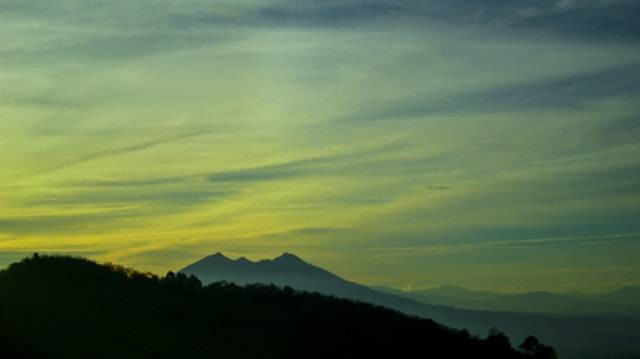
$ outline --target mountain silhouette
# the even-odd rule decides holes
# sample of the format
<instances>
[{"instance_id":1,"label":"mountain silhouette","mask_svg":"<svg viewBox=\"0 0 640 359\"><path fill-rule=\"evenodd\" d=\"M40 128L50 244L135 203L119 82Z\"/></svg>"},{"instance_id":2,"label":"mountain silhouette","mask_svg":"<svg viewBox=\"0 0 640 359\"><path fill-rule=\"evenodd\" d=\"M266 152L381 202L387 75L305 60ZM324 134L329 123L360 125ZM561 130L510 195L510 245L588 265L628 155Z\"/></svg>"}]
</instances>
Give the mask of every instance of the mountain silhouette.
<instances>
[{"instance_id":1,"label":"mountain silhouette","mask_svg":"<svg viewBox=\"0 0 640 359\"><path fill-rule=\"evenodd\" d=\"M417 298L375 289L346 280L326 270L311 264L292 254L286 253L273 259L251 261L244 258L233 260L220 253L216 253L184 267L180 272L198 277L206 284L225 281L242 285L255 283L272 284L282 287L287 286L296 289L360 301L394 309L407 314L431 319L454 328L466 329L475 335L485 335L493 326L502 330L516 342L520 342L533 333L544 342L553 346L562 358L599 359L615 357L640 357L640 318L603 314L585 314L575 315L532 313L525 310L521 311L506 312L493 310L476 310L452 307L439 304L427 304ZM472 298L490 298L494 295L487 292L469 293ZM468 291L449 287L442 292L462 294Z\"/></svg>"},{"instance_id":2,"label":"mountain silhouette","mask_svg":"<svg viewBox=\"0 0 640 359\"><path fill-rule=\"evenodd\" d=\"M100 265L82 258L47 256L32 256L0 272L0 357L9 359L54 358L66 359L87 358L151 359L199 358L405 358L417 355L433 358L452 358L553 359L553 350L532 337L523 343L522 351L513 350L506 335L494 330L486 339L470 336L468 332L450 329L431 320L408 316L383 307L338 298L264 285L239 286L227 283L214 283L204 287L196 277L169 272L163 277L113 265ZM283 256L272 264L277 268L301 266L300 260L292 256ZM228 260L219 255L206 259L207 264L223 263ZM243 259L234 265L247 265Z\"/></svg>"},{"instance_id":3,"label":"mountain silhouette","mask_svg":"<svg viewBox=\"0 0 640 359\"><path fill-rule=\"evenodd\" d=\"M640 286L627 286L611 292L609 292L600 294L593 296L600 300L610 302L619 305L624 306L631 307L635 308L637 312L640 312Z\"/></svg>"},{"instance_id":4,"label":"mountain silhouette","mask_svg":"<svg viewBox=\"0 0 640 359\"><path fill-rule=\"evenodd\" d=\"M485 291L470 290L465 288L450 286L440 286L432 288L419 290L405 291L382 287L375 288L388 293L413 299L426 304L452 306L458 308L481 310L525 312L568 314L611 314L636 315L640 314L640 297L636 288L628 287L611 292L595 295L590 295L579 293L566 294L540 291L514 294L507 294Z\"/></svg>"},{"instance_id":5,"label":"mountain silhouette","mask_svg":"<svg viewBox=\"0 0 640 359\"><path fill-rule=\"evenodd\" d=\"M366 287L343 279L326 270L308 263L293 254L285 253L273 259L267 259L253 262L243 257L233 261L219 252L202 259L178 271L190 275L195 275L206 284L223 281L231 282L241 285L257 283L272 284L279 286L287 286L301 290L356 299L370 299L374 296L380 295L388 300L392 297L382 293L378 293Z\"/></svg>"},{"instance_id":6,"label":"mountain silhouette","mask_svg":"<svg viewBox=\"0 0 640 359\"><path fill-rule=\"evenodd\" d=\"M484 335L494 325L483 322L468 321L463 313L448 307L428 305L414 300L376 290L344 279L324 269L306 262L297 256L289 253L285 253L273 259L250 261L245 258L233 260L218 252L183 268L178 272L198 277L203 283L208 284L225 281L239 285L256 284L271 284L281 287L290 287L294 289L317 293L366 302L398 310L411 315L415 315L440 321L459 328L467 328L477 335ZM523 339L531 333L522 333L516 335L517 340Z\"/></svg>"}]
</instances>

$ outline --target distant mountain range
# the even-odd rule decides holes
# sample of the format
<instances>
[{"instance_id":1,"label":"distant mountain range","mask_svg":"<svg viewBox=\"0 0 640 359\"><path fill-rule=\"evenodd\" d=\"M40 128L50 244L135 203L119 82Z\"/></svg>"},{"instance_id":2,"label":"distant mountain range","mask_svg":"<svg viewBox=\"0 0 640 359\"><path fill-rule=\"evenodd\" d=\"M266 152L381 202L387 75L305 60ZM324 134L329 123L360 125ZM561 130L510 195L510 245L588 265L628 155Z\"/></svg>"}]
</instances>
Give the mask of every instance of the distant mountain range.
<instances>
[{"instance_id":1,"label":"distant mountain range","mask_svg":"<svg viewBox=\"0 0 640 359\"><path fill-rule=\"evenodd\" d=\"M471 292L455 288L456 296L449 291L441 290L430 295L439 294L439 303L428 303L421 295L371 288L345 280L326 270L308 263L293 254L285 253L277 258L254 261L243 258L232 260L217 252L183 268L180 272L200 278L205 284L222 281L233 282L239 284L261 283L288 286L297 289L352 299L384 306L409 314L432 319L451 327L468 329L472 334L484 336L490 328L496 327L503 331L516 342L521 342L526 336L534 334L544 342L554 346L558 351L561 358L640 358L640 319L634 316L611 314L583 314L577 315L532 313L539 307L523 308L516 311L490 310L474 310L454 307L458 302L447 302L447 298L457 297L459 301L491 301L500 299L490 292ZM597 297L596 302L602 301Z\"/></svg>"},{"instance_id":2,"label":"distant mountain range","mask_svg":"<svg viewBox=\"0 0 640 359\"><path fill-rule=\"evenodd\" d=\"M478 291L452 286L440 286L434 288L410 291L404 291L383 287L375 287L375 289L388 293L409 298L423 303L435 305L445 305L459 308L481 310L523 312L569 314L604 314L611 313L627 315L640 315L640 287L627 287L607 293L592 295L578 293L566 294L547 292L532 292L516 294L506 294L487 291Z\"/></svg>"}]
</instances>

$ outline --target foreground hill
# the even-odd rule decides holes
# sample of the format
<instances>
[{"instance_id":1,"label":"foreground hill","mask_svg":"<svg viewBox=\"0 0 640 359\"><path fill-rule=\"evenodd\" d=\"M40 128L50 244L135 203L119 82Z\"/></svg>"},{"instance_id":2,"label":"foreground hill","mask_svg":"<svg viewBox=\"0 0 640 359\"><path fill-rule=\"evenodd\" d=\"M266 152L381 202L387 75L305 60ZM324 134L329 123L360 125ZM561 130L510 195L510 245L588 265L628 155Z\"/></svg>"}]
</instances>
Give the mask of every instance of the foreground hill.
<instances>
[{"instance_id":1,"label":"foreground hill","mask_svg":"<svg viewBox=\"0 0 640 359\"><path fill-rule=\"evenodd\" d=\"M162 278L111 265L100 265L85 259L65 257L34 256L12 265L0 274L0 357L17 358L278 358L414 357L416 352L428 357L532 358L535 354L526 354L512 349L506 337L498 332L483 340L438 324L430 320L410 317L382 307L293 290L259 285L240 287L232 284L218 283L203 287L196 277L170 273ZM552 357L550 349L531 339L525 347L538 353L537 357Z\"/></svg>"},{"instance_id":2,"label":"foreground hill","mask_svg":"<svg viewBox=\"0 0 640 359\"><path fill-rule=\"evenodd\" d=\"M244 258L232 260L219 253L215 253L183 268L180 272L196 276L206 283L210 283L224 280L242 284L252 283L275 284L279 286L288 286L298 289L362 301L394 309L408 314L432 319L451 327L469 330L474 335L485 335L490 328L497 327L504 331L515 343L519 343L533 333L544 342L555 347L561 358L570 359L640 358L640 318L610 314L605 315L585 314L576 315L531 313L529 309L516 312L505 312L501 310L469 310L425 303L417 298L408 298L397 293L387 293L345 280L326 270L308 263L293 254L286 253L276 258L256 261L251 261ZM468 296L469 300L486 300L492 298L494 294L482 292L477 293L451 288L444 288L440 294L463 297Z\"/></svg>"}]
</instances>

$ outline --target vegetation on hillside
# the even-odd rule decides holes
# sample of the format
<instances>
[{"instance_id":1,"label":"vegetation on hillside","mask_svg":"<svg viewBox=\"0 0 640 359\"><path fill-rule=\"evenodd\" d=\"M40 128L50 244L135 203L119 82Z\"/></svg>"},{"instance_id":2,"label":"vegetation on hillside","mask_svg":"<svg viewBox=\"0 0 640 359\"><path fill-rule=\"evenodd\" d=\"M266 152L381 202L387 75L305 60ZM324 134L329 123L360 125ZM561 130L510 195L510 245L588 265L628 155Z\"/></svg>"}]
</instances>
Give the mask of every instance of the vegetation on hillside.
<instances>
[{"instance_id":1,"label":"vegetation on hillside","mask_svg":"<svg viewBox=\"0 0 640 359\"><path fill-rule=\"evenodd\" d=\"M383 307L275 286L251 285L242 287L222 282L203 287L196 277L170 273L163 277L109 264L99 264L83 258L33 255L0 272L0 358L318 358L413 357L417 356L435 358L446 357L511 358L551 358L555 356L552 349L531 338L517 350L512 348L507 337L496 329L485 340L470 336L468 332L449 329L430 320L411 317Z\"/></svg>"}]
</instances>

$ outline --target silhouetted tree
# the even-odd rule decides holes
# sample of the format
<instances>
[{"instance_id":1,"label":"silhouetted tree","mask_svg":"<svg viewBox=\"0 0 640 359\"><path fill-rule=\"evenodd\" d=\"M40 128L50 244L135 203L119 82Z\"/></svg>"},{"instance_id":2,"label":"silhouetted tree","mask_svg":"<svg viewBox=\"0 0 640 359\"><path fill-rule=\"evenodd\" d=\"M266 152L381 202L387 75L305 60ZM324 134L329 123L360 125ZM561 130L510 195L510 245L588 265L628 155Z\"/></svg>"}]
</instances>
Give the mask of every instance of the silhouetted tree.
<instances>
[{"instance_id":1,"label":"silhouetted tree","mask_svg":"<svg viewBox=\"0 0 640 359\"><path fill-rule=\"evenodd\" d=\"M189 287L188 286L188 278L186 274L181 272L178 272L176 275L176 281L180 287L185 288Z\"/></svg>"},{"instance_id":2,"label":"silhouetted tree","mask_svg":"<svg viewBox=\"0 0 640 359\"><path fill-rule=\"evenodd\" d=\"M202 288L202 284L200 280L194 275L190 275L187 280L187 287L190 291L195 292L200 291Z\"/></svg>"},{"instance_id":3,"label":"silhouetted tree","mask_svg":"<svg viewBox=\"0 0 640 359\"><path fill-rule=\"evenodd\" d=\"M505 353L510 351L511 347L509 339L505 334L493 326L492 328L490 328L488 337L486 338L486 342L492 347L496 353Z\"/></svg>"},{"instance_id":4,"label":"silhouetted tree","mask_svg":"<svg viewBox=\"0 0 640 359\"><path fill-rule=\"evenodd\" d=\"M522 350L526 352L533 352L540 344L537 338L533 336L528 336L519 347Z\"/></svg>"},{"instance_id":5,"label":"silhouetted tree","mask_svg":"<svg viewBox=\"0 0 640 359\"><path fill-rule=\"evenodd\" d=\"M544 345L534 336L528 336L519 347L522 351L530 354L537 359L554 359L557 357L555 351L552 347Z\"/></svg>"},{"instance_id":6,"label":"silhouetted tree","mask_svg":"<svg viewBox=\"0 0 640 359\"><path fill-rule=\"evenodd\" d=\"M293 294L294 293L294 289L292 287L288 286L285 285L283 289L285 293L289 294Z\"/></svg>"}]
</instances>

